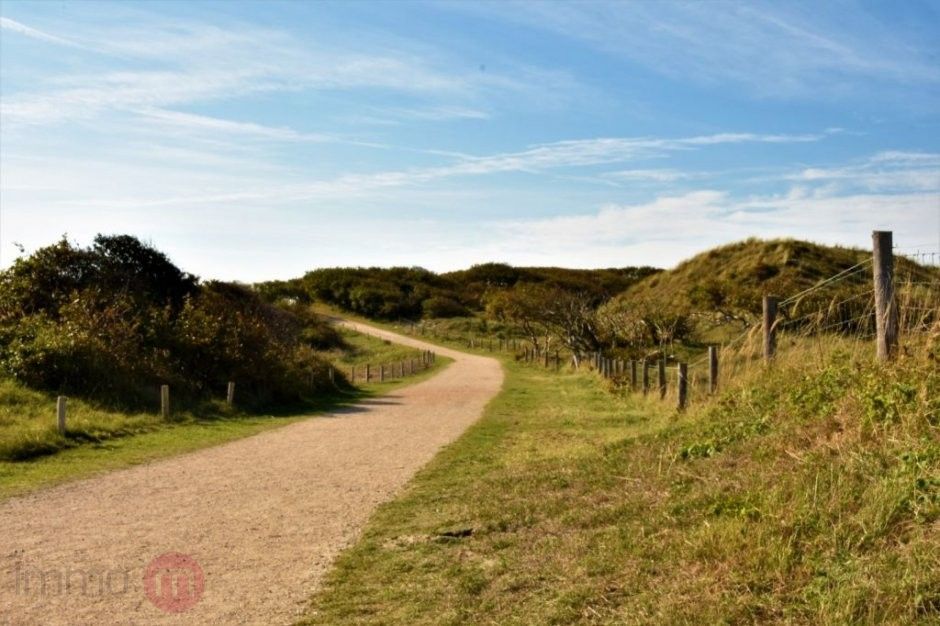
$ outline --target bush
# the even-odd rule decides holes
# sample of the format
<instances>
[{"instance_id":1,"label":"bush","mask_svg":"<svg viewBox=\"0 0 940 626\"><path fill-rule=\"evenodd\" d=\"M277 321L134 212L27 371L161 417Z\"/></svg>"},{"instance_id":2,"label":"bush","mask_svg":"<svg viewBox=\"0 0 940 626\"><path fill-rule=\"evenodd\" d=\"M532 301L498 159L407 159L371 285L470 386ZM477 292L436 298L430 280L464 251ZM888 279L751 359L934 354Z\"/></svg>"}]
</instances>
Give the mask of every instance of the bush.
<instances>
[{"instance_id":1,"label":"bush","mask_svg":"<svg viewBox=\"0 0 940 626\"><path fill-rule=\"evenodd\" d=\"M133 406L153 402L159 384L171 384L176 398L194 400L220 394L229 380L238 381L240 398L255 404L288 403L328 386L327 364L317 357L313 349L338 345L342 342L336 332L301 305L276 306L265 302L247 286L213 281L204 284L173 266L165 255L129 236L98 237L91 248L78 248L65 239L16 262L0 275L0 370L31 387Z\"/></svg>"},{"instance_id":2,"label":"bush","mask_svg":"<svg viewBox=\"0 0 940 626\"><path fill-rule=\"evenodd\" d=\"M454 299L444 296L435 296L423 301L422 306L426 318L444 318L463 317L471 314L466 307Z\"/></svg>"}]
</instances>

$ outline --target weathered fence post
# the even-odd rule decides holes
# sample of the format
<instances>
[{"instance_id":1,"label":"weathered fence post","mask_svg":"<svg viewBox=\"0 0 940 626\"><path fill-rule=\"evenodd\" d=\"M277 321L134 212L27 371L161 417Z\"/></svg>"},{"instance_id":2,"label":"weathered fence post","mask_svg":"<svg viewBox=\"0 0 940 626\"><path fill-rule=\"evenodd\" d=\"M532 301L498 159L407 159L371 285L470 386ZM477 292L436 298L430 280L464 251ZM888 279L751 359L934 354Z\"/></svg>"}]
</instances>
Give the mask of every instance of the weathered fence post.
<instances>
[{"instance_id":1,"label":"weathered fence post","mask_svg":"<svg viewBox=\"0 0 940 626\"><path fill-rule=\"evenodd\" d=\"M718 386L719 369L718 360L718 351L717 346L709 346L708 350L709 372L709 388L710 394L716 393Z\"/></svg>"},{"instance_id":2,"label":"weathered fence post","mask_svg":"<svg viewBox=\"0 0 940 626\"><path fill-rule=\"evenodd\" d=\"M876 318L876 352L878 360L883 361L892 359L896 353L898 342L898 308L895 296L893 280L894 269L893 265L893 235L891 231L874 231L872 235L873 241L873 272Z\"/></svg>"},{"instance_id":3,"label":"weathered fence post","mask_svg":"<svg viewBox=\"0 0 940 626\"><path fill-rule=\"evenodd\" d=\"M549 354L548 350L546 350L543 355L544 362L543 365L546 368L550 367L549 366Z\"/></svg>"},{"instance_id":4,"label":"weathered fence post","mask_svg":"<svg viewBox=\"0 0 940 626\"><path fill-rule=\"evenodd\" d=\"M632 391L636 391L638 386L638 372L637 361L634 359L630 359L630 365L631 387Z\"/></svg>"},{"instance_id":5,"label":"weathered fence post","mask_svg":"<svg viewBox=\"0 0 940 626\"><path fill-rule=\"evenodd\" d=\"M665 399L667 390L666 371L666 361L665 357L661 357L658 362L658 383L660 399Z\"/></svg>"},{"instance_id":6,"label":"weathered fence post","mask_svg":"<svg viewBox=\"0 0 940 626\"><path fill-rule=\"evenodd\" d=\"M644 358L643 362L642 383L642 387L643 395L647 395L649 391L650 387L650 365L648 360Z\"/></svg>"},{"instance_id":7,"label":"weathered fence post","mask_svg":"<svg viewBox=\"0 0 940 626\"><path fill-rule=\"evenodd\" d=\"M688 393L688 365L685 363L679 363L677 373L678 371L677 377L678 397L677 408L681 411L685 409L687 405Z\"/></svg>"},{"instance_id":8,"label":"weathered fence post","mask_svg":"<svg viewBox=\"0 0 940 626\"><path fill-rule=\"evenodd\" d=\"M366 374L365 375L365 382L368 384L371 380L371 365L367 363L365 367Z\"/></svg>"},{"instance_id":9,"label":"weathered fence post","mask_svg":"<svg viewBox=\"0 0 940 626\"><path fill-rule=\"evenodd\" d=\"M328 367L328 377L331 384L335 384L335 374L333 366Z\"/></svg>"},{"instance_id":10,"label":"weathered fence post","mask_svg":"<svg viewBox=\"0 0 940 626\"><path fill-rule=\"evenodd\" d=\"M57 430L60 435L65 435L66 431L66 420L67 400L66 396L58 396L56 405L57 411Z\"/></svg>"},{"instance_id":11,"label":"weathered fence post","mask_svg":"<svg viewBox=\"0 0 940 626\"><path fill-rule=\"evenodd\" d=\"M229 381L227 385L226 402L227 404L232 405L234 401L235 385L234 381Z\"/></svg>"},{"instance_id":12,"label":"weathered fence post","mask_svg":"<svg viewBox=\"0 0 940 626\"><path fill-rule=\"evenodd\" d=\"M160 391L161 407L161 415L163 419L168 419L170 414L170 406L169 385L163 384L165 385L161 385Z\"/></svg>"},{"instance_id":13,"label":"weathered fence post","mask_svg":"<svg viewBox=\"0 0 940 626\"><path fill-rule=\"evenodd\" d=\"M765 361L769 363L773 359L776 348L776 334L775 323L777 312L778 297L766 294L763 298L763 321L762 325L763 339L763 354Z\"/></svg>"},{"instance_id":14,"label":"weathered fence post","mask_svg":"<svg viewBox=\"0 0 940 626\"><path fill-rule=\"evenodd\" d=\"M385 378L385 368L384 364L380 364L380 369L379 380L380 382L384 382Z\"/></svg>"},{"instance_id":15,"label":"weathered fence post","mask_svg":"<svg viewBox=\"0 0 940 626\"><path fill-rule=\"evenodd\" d=\"M556 349L555 354L555 370L556 372L560 370L560 353L558 349Z\"/></svg>"}]
</instances>

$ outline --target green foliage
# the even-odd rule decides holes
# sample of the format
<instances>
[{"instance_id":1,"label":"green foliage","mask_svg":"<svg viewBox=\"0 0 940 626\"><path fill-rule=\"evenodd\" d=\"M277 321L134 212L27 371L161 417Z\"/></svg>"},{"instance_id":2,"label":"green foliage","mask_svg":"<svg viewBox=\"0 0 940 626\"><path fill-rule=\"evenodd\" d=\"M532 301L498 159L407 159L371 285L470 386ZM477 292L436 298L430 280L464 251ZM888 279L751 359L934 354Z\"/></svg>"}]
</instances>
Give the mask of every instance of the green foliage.
<instances>
[{"instance_id":1,"label":"green foliage","mask_svg":"<svg viewBox=\"0 0 940 626\"><path fill-rule=\"evenodd\" d=\"M873 364L869 351L862 357L835 351L814 360L815 344L791 346L801 357L781 358L771 370L756 367L746 379L729 383L716 401L700 402L678 415L656 400L611 395L595 376L574 372L557 374L507 361L505 389L488 407L484 417L434 459L396 500L378 509L356 545L346 551L313 600L303 623L538 624L934 624L940 616L940 545L936 531L940 516L940 449L934 417L940 371L932 360L909 356L887 366ZM875 423L867 415L869 406L879 406Z\"/></svg>"},{"instance_id":2,"label":"green foliage","mask_svg":"<svg viewBox=\"0 0 940 626\"><path fill-rule=\"evenodd\" d=\"M453 298L445 296L433 296L423 301L422 305L424 317L429 318L445 318L464 317L470 314L468 309L462 304Z\"/></svg>"},{"instance_id":3,"label":"green foliage","mask_svg":"<svg viewBox=\"0 0 940 626\"><path fill-rule=\"evenodd\" d=\"M14 263L0 274L0 370L31 387L132 407L153 403L159 384L171 384L176 399L196 401L218 393L230 379L238 382L241 398L248 404L288 403L327 385L326 364L314 354L314 349L337 345L338 335L300 305L272 306L247 287L215 281L203 284L174 266L166 256L130 236L97 236L92 246L83 249L64 239Z\"/></svg>"},{"instance_id":4,"label":"green foliage","mask_svg":"<svg viewBox=\"0 0 940 626\"><path fill-rule=\"evenodd\" d=\"M581 295L593 306L622 291L637 281L658 271L650 267L594 270L575 270L560 268L519 268L497 263L489 263L474 266L467 270L437 274L421 268L328 268L311 271L302 278L289 281L273 281L257 285L258 292L269 302L285 301L301 302L320 301L366 317L384 320L458 317L483 310L488 296L492 291L510 288L520 284L540 284L550 288Z\"/></svg>"}]
</instances>

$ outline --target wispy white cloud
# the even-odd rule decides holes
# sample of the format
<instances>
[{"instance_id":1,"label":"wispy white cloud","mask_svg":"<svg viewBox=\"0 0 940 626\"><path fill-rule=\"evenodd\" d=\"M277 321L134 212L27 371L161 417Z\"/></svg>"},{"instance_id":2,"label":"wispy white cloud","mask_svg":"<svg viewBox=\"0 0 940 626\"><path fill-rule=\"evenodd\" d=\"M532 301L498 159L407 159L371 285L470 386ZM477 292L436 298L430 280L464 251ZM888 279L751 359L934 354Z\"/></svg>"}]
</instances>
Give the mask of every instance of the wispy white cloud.
<instances>
[{"instance_id":1,"label":"wispy white cloud","mask_svg":"<svg viewBox=\"0 0 940 626\"><path fill-rule=\"evenodd\" d=\"M820 134L798 134L792 135L741 133L721 133L721 134L674 138L605 138L565 141L537 145L522 151L476 156L443 152L442 155L454 158L454 162L443 166L346 174L327 179L281 184L266 181L262 184L239 184L222 192L202 192L162 194L158 197L131 197L105 200L77 200L72 204L93 206L97 205L114 207L201 206L233 201L259 203L275 201L322 201L364 197L384 189L418 186L445 179L470 176L478 177L510 173L536 174L574 168L616 163L667 155L672 152L703 149L722 144L761 143L801 143L819 141L825 137ZM171 120L229 129L230 125L224 121L171 115ZM234 131L260 132L263 136L280 136L282 132L292 139L293 131L276 129L247 127L232 123Z\"/></svg>"},{"instance_id":2,"label":"wispy white cloud","mask_svg":"<svg viewBox=\"0 0 940 626\"><path fill-rule=\"evenodd\" d=\"M418 120L489 119L486 102L503 94L528 97L541 92L543 101L559 85L571 86L573 80L562 72L520 66L503 72L481 72L469 67L457 72L438 54L426 56L376 45L372 51L362 44L347 48L299 40L280 31L242 25L225 28L197 23L154 21L147 28L111 26L87 29L80 40L94 42L96 52L124 61L134 60L135 70L82 72L50 77L41 83L5 96L0 108L5 125L46 124L68 119L91 118L107 112L180 106L268 92L381 90L432 102L413 106L390 107L389 111L400 119ZM5 18L4 28L51 42L78 46L82 45Z\"/></svg>"},{"instance_id":3,"label":"wispy white cloud","mask_svg":"<svg viewBox=\"0 0 940 626\"><path fill-rule=\"evenodd\" d=\"M674 169L632 169L609 172L603 174L604 178L625 182L645 182L661 183L672 182L689 178L695 174Z\"/></svg>"},{"instance_id":4,"label":"wispy white cloud","mask_svg":"<svg viewBox=\"0 0 940 626\"><path fill-rule=\"evenodd\" d=\"M598 49L681 80L710 84L734 83L760 95L781 96L839 96L864 90L876 92L861 78L909 86L936 85L940 82L940 69L935 62L937 43L910 29L889 29L862 7L841 3L799 5L795 3L679 2L663 0L658 2L504 2L497 5L449 4L455 10L484 14L493 19L512 21L585 42Z\"/></svg>"},{"instance_id":5,"label":"wispy white cloud","mask_svg":"<svg viewBox=\"0 0 940 626\"><path fill-rule=\"evenodd\" d=\"M504 234L500 244L507 249L533 251L525 258L516 261L530 263L563 262L580 267L617 266L648 264L668 267L710 246L751 237L793 237L847 245L866 246L872 229L892 229L898 242L922 240L924 226L936 227L940 211L937 195L928 193L831 195L810 193L794 189L784 194L737 197L726 191L705 189L672 196L661 196L649 202L634 204L608 204L592 214L561 216L543 219L511 220L492 225L492 232Z\"/></svg>"},{"instance_id":6,"label":"wispy white cloud","mask_svg":"<svg viewBox=\"0 0 940 626\"><path fill-rule=\"evenodd\" d=\"M837 167L811 167L783 176L787 180L801 182L826 183L838 184L844 187L852 186L871 191L919 190L940 192L940 154L932 153L891 151L879 153L861 161Z\"/></svg>"},{"instance_id":7,"label":"wispy white cloud","mask_svg":"<svg viewBox=\"0 0 940 626\"><path fill-rule=\"evenodd\" d=\"M0 16L0 30L4 30L42 41L59 45L80 48L85 46L71 40L61 37L33 28L7 17Z\"/></svg>"}]
</instances>

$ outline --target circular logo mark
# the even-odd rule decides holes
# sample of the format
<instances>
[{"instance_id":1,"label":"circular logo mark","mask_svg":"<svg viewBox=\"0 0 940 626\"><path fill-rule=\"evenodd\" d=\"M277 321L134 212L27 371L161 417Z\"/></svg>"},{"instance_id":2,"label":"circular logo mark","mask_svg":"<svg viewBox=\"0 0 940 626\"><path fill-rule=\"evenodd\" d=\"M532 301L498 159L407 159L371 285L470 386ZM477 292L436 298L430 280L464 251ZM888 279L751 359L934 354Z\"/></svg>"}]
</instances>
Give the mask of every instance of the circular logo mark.
<instances>
[{"instance_id":1,"label":"circular logo mark","mask_svg":"<svg viewBox=\"0 0 940 626\"><path fill-rule=\"evenodd\" d=\"M199 602L204 591L205 579L202 569L192 557L180 553L170 552L161 555L152 560L147 567L144 574L144 587L147 598L158 608L169 613L179 613L189 609Z\"/></svg>"}]
</instances>

